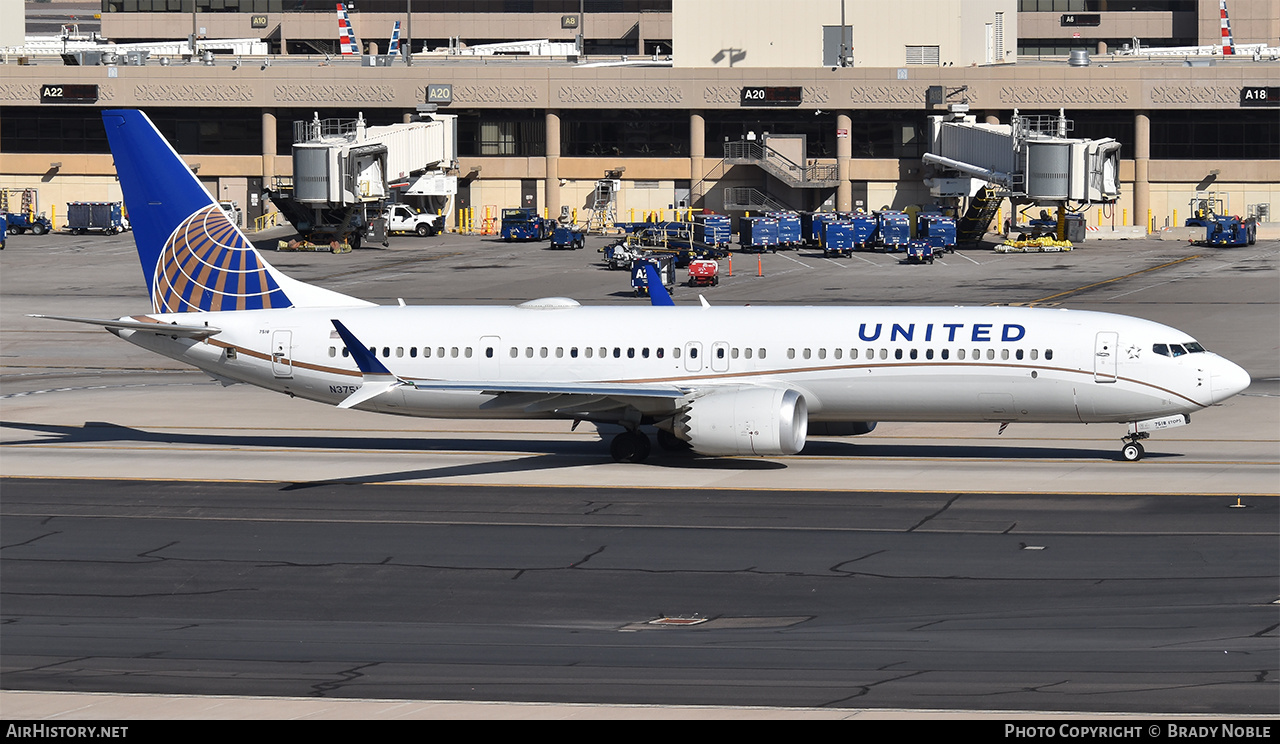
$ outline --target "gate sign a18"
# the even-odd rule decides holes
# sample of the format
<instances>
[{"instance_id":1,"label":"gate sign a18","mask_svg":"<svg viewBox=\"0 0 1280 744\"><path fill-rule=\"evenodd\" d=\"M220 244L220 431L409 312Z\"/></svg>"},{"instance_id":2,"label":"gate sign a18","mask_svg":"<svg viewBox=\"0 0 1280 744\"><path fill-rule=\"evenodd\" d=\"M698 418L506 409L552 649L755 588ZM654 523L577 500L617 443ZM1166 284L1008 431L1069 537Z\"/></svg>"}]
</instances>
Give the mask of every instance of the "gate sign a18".
<instances>
[{"instance_id":1,"label":"gate sign a18","mask_svg":"<svg viewBox=\"0 0 1280 744\"><path fill-rule=\"evenodd\" d=\"M1280 107L1280 86L1247 86L1241 88L1240 103L1241 107Z\"/></svg>"}]
</instances>

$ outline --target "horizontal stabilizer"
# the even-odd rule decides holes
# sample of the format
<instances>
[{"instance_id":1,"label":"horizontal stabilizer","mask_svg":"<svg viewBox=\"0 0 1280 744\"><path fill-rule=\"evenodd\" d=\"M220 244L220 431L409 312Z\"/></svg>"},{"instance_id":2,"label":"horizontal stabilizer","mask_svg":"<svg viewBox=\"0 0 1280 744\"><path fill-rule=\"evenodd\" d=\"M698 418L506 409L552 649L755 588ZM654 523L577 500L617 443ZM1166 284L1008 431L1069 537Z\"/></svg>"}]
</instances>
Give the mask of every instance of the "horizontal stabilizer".
<instances>
[{"instance_id":1,"label":"horizontal stabilizer","mask_svg":"<svg viewBox=\"0 0 1280 744\"><path fill-rule=\"evenodd\" d=\"M190 338L199 340L208 338L221 333L221 329L207 325L201 326L188 326L156 321L116 320L35 314L31 314L30 317L88 324L101 326L109 330L131 330L157 334L165 336Z\"/></svg>"},{"instance_id":2,"label":"horizontal stabilizer","mask_svg":"<svg viewBox=\"0 0 1280 744\"><path fill-rule=\"evenodd\" d=\"M342 409L352 408L362 403L377 397L394 389L408 384L394 378L383 380L366 380L360 388L336 406Z\"/></svg>"}]
</instances>

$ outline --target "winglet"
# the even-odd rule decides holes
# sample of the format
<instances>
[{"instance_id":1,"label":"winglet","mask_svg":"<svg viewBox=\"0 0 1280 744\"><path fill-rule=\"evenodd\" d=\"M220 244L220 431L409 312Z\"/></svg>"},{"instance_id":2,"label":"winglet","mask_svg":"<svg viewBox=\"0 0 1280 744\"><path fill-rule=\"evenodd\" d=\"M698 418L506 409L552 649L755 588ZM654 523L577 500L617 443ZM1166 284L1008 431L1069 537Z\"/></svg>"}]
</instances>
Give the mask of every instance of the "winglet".
<instances>
[{"instance_id":1,"label":"winglet","mask_svg":"<svg viewBox=\"0 0 1280 744\"><path fill-rule=\"evenodd\" d=\"M655 265L646 261L645 267L648 292L653 306L674 306L674 302L670 294L668 293Z\"/></svg>"}]
</instances>

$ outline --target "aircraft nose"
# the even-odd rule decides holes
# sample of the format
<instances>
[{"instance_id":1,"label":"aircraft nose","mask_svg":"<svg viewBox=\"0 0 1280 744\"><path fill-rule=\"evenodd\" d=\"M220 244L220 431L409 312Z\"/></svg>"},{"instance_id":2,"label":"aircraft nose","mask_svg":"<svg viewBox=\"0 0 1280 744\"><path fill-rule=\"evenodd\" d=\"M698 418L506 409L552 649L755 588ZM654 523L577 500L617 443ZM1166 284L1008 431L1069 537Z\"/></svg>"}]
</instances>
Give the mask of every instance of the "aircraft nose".
<instances>
[{"instance_id":1,"label":"aircraft nose","mask_svg":"<svg viewBox=\"0 0 1280 744\"><path fill-rule=\"evenodd\" d=\"M1212 399L1214 403L1219 403L1245 390L1251 383L1251 379L1248 373L1241 367L1225 359L1219 359L1211 373L1211 381Z\"/></svg>"}]
</instances>

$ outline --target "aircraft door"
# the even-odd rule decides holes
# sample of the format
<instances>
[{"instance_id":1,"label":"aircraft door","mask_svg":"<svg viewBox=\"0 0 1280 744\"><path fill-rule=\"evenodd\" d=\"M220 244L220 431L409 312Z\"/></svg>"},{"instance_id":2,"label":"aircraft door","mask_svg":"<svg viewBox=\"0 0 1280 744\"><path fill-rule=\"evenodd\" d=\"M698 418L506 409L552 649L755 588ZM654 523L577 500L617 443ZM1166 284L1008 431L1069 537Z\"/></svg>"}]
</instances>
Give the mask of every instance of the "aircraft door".
<instances>
[{"instance_id":1,"label":"aircraft door","mask_svg":"<svg viewBox=\"0 0 1280 744\"><path fill-rule=\"evenodd\" d=\"M1100 332L1096 335L1095 344L1094 369L1094 380L1098 383L1112 383L1116 381L1118 372L1118 332Z\"/></svg>"},{"instance_id":2,"label":"aircraft door","mask_svg":"<svg viewBox=\"0 0 1280 744\"><path fill-rule=\"evenodd\" d=\"M713 371L718 372L726 372L729 368L729 344L726 342L716 342L712 345L711 352L710 364Z\"/></svg>"},{"instance_id":3,"label":"aircraft door","mask_svg":"<svg viewBox=\"0 0 1280 744\"><path fill-rule=\"evenodd\" d=\"M685 346L685 367L688 372L696 372L701 371L703 365L702 354L702 344L699 342L688 342Z\"/></svg>"},{"instance_id":4,"label":"aircraft door","mask_svg":"<svg viewBox=\"0 0 1280 744\"><path fill-rule=\"evenodd\" d=\"M500 379L501 371L501 358L502 346L500 336L485 336L480 338L479 347L479 376L481 380L495 380Z\"/></svg>"},{"instance_id":5,"label":"aircraft door","mask_svg":"<svg viewBox=\"0 0 1280 744\"><path fill-rule=\"evenodd\" d=\"M292 350L292 332L288 330L277 330L272 332L272 348L271 357L273 375L278 378L287 378L292 377L292 364L291 360Z\"/></svg>"}]
</instances>

